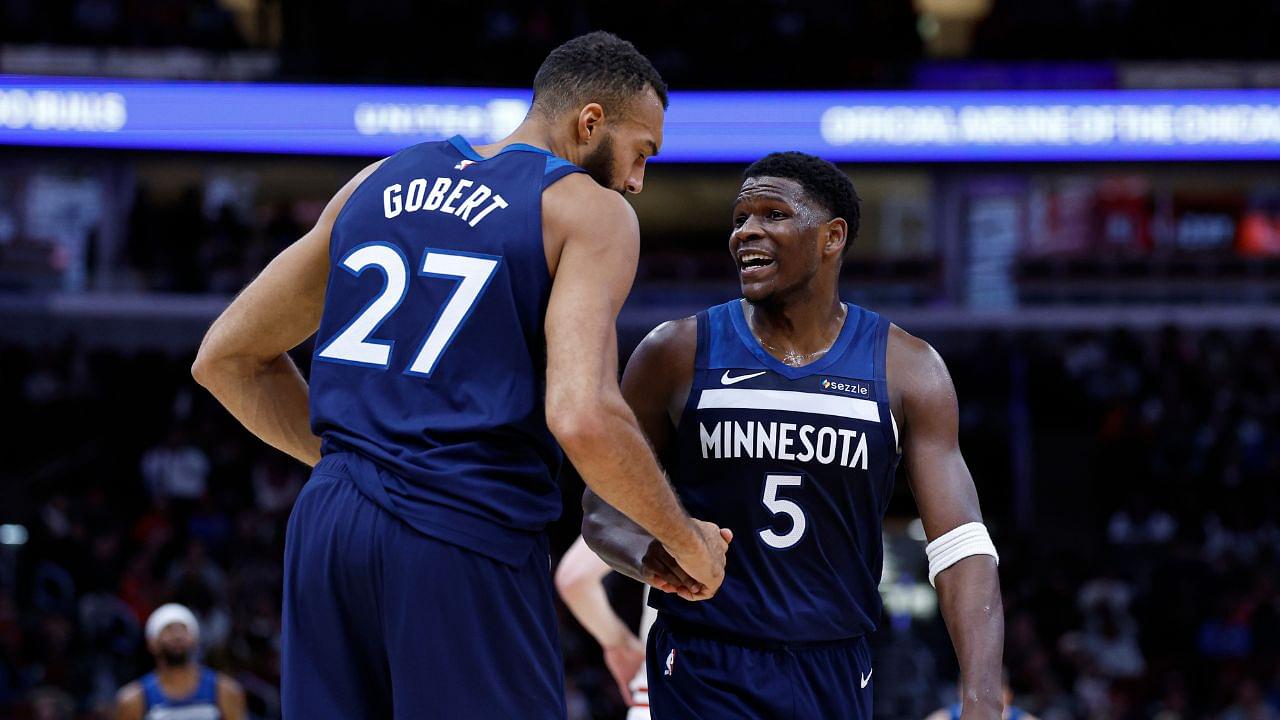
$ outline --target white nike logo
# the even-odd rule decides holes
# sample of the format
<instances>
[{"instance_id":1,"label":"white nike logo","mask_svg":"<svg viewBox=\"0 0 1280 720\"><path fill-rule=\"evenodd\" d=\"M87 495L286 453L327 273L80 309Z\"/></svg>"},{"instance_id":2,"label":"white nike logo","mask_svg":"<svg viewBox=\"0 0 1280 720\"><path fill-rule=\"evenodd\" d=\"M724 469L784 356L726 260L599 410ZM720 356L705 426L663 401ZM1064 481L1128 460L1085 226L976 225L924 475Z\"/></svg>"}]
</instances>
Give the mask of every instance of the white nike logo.
<instances>
[{"instance_id":1,"label":"white nike logo","mask_svg":"<svg viewBox=\"0 0 1280 720\"><path fill-rule=\"evenodd\" d=\"M860 688L865 689L870 681L872 673L874 672L874 667L864 676L860 675Z\"/></svg>"},{"instance_id":2,"label":"white nike logo","mask_svg":"<svg viewBox=\"0 0 1280 720\"><path fill-rule=\"evenodd\" d=\"M726 385L730 385L765 374L766 371L763 371L731 378L730 371L726 370L721 379L722 384Z\"/></svg>"}]
</instances>

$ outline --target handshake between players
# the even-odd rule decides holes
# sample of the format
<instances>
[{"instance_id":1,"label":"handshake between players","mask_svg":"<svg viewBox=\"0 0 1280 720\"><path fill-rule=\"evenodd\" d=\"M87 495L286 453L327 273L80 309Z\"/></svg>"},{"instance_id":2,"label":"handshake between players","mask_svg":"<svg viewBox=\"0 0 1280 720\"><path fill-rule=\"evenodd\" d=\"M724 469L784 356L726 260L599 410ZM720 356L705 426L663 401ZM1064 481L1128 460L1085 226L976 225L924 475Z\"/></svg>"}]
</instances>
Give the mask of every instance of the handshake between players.
<instances>
[{"instance_id":1,"label":"handshake between players","mask_svg":"<svg viewBox=\"0 0 1280 720\"><path fill-rule=\"evenodd\" d=\"M732 531L709 522L692 520L702 543L702 548L694 547L684 552L674 552L656 540L650 542L638 565L639 576L635 578L664 592L675 594L686 600L694 601L707 600L714 596L722 584L728 546L733 537Z\"/></svg>"}]
</instances>

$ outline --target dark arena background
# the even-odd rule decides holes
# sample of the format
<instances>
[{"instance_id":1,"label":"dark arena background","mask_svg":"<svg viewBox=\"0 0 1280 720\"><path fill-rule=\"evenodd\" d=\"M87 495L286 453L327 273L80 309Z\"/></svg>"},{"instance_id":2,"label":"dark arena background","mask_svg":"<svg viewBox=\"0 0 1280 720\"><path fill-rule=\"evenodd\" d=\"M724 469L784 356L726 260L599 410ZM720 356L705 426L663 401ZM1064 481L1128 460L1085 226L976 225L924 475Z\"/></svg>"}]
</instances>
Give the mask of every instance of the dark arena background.
<instances>
[{"instance_id":1,"label":"dark arena background","mask_svg":"<svg viewBox=\"0 0 1280 720\"><path fill-rule=\"evenodd\" d=\"M596 3L235 0L0 0L0 467L0 718L111 718L116 689L152 668L141 625L158 604L181 601L201 618L203 661L241 682L253 718L278 718L283 529L307 468L259 443L190 378L191 361L207 325L270 258L308 229L329 197L366 163L413 143L461 134L478 143L500 139L528 110L532 74L551 47L590 29L615 31L650 56L672 89L665 145L634 202L643 239L638 283L619 320L623 359L655 324L734 297L738 289L727 247L729 209L743 166L772 150L811 151L841 165L863 197L862 230L845 265L842 292L937 346L960 393L961 439L997 547L1007 622L1005 660L1016 704L1044 719L1280 718L1280 4L1274 0L906 0ZM956 699L957 666L926 572L924 534L902 478L886 519L885 611L874 640L877 718L921 718ZM593 640L560 608L570 719L622 718L626 708ZM579 532L581 482L566 472L563 517L551 530L556 559ZM620 614L639 617L639 586L616 576L606 581ZM306 372L311 343L293 353Z\"/></svg>"}]
</instances>

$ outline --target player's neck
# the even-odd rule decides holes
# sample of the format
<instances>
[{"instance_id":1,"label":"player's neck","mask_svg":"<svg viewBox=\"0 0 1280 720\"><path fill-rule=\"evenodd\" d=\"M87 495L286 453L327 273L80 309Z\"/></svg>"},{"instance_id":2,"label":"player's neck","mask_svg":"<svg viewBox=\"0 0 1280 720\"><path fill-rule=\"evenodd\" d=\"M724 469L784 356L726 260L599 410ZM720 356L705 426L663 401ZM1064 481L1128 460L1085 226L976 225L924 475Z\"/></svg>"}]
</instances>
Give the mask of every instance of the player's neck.
<instances>
[{"instance_id":1,"label":"player's neck","mask_svg":"<svg viewBox=\"0 0 1280 720\"><path fill-rule=\"evenodd\" d=\"M533 118L526 118L512 133L498 142L474 147L477 153L486 158L495 155L505 147L514 144L524 144L548 150L555 155L574 162L575 158L570 155L567 143L559 139L548 124L539 119Z\"/></svg>"},{"instance_id":2,"label":"player's neck","mask_svg":"<svg viewBox=\"0 0 1280 720\"><path fill-rule=\"evenodd\" d=\"M781 353L803 359L822 353L829 349L839 335L845 320L846 310L835 291L804 294L769 302L745 304L748 322L753 332L773 354Z\"/></svg>"},{"instance_id":3,"label":"player's neck","mask_svg":"<svg viewBox=\"0 0 1280 720\"><path fill-rule=\"evenodd\" d=\"M189 662L181 665L173 666L161 664L157 668L157 676L162 687L167 693L178 694L188 694L194 690L199 678L199 668L196 662Z\"/></svg>"}]
</instances>

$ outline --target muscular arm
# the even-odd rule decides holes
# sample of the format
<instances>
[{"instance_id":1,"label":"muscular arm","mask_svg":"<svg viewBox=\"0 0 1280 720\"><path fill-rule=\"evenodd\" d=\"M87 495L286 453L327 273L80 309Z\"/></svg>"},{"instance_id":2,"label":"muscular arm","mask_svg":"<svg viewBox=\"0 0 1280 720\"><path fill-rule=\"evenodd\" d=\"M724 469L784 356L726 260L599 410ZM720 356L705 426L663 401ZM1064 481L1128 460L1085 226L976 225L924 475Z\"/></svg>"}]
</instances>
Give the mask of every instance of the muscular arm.
<instances>
[{"instance_id":1,"label":"muscular arm","mask_svg":"<svg viewBox=\"0 0 1280 720\"><path fill-rule=\"evenodd\" d=\"M115 705L114 720L142 720L145 707L143 688L139 682L133 682L125 686L117 693Z\"/></svg>"},{"instance_id":2,"label":"muscular arm","mask_svg":"<svg viewBox=\"0 0 1280 720\"><path fill-rule=\"evenodd\" d=\"M315 332L320 322L329 269L329 241L333 223L351 193L381 162L366 167L342 188L327 205L314 228L272 260L215 321L204 338L192 368L193 377L219 400L247 429L268 444L311 466L320 458L320 440L311 432L307 384L287 353Z\"/></svg>"},{"instance_id":3,"label":"muscular arm","mask_svg":"<svg viewBox=\"0 0 1280 720\"><path fill-rule=\"evenodd\" d=\"M613 610L603 586L603 578L610 573L610 568L588 548L580 537L562 557L555 574L555 585L561 597L574 616L602 647L606 663L624 699L628 694L627 686L643 664L645 650L640 640Z\"/></svg>"},{"instance_id":4,"label":"muscular arm","mask_svg":"<svg viewBox=\"0 0 1280 720\"><path fill-rule=\"evenodd\" d=\"M888 354L889 380L902 420L904 462L927 536L931 540L962 524L982 521L976 489L958 445L958 408L953 383L940 356L930 346L895 327L892 328ZM1004 627L998 575L993 557L983 555L967 557L936 576L935 582L943 616L960 663L963 718L1001 718L1002 708L1001 668Z\"/></svg>"},{"instance_id":5,"label":"muscular arm","mask_svg":"<svg viewBox=\"0 0 1280 720\"><path fill-rule=\"evenodd\" d=\"M544 193L544 218L551 218L550 232L565 234L545 321L547 345L547 419L549 427L590 489L663 543L698 582L717 589L723 576L724 543L717 530L691 520L681 507L621 392L617 380L616 318L634 279L639 247L638 227L634 212L621 196L595 186L586 178L569 177Z\"/></svg>"},{"instance_id":6,"label":"muscular arm","mask_svg":"<svg viewBox=\"0 0 1280 720\"><path fill-rule=\"evenodd\" d=\"M695 317L662 324L650 333L636 349L627 365L621 384L621 391L657 455L662 456L667 450L674 435L674 422L688 394L692 377L697 333ZM623 574L667 592L677 592L694 600L688 581L649 533L628 519L589 489L584 494L583 540L614 569Z\"/></svg>"},{"instance_id":7,"label":"muscular arm","mask_svg":"<svg viewBox=\"0 0 1280 720\"><path fill-rule=\"evenodd\" d=\"M247 720L247 706L244 691L236 681L220 673L217 677L216 695L218 708L222 714L222 720Z\"/></svg>"}]
</instances>

